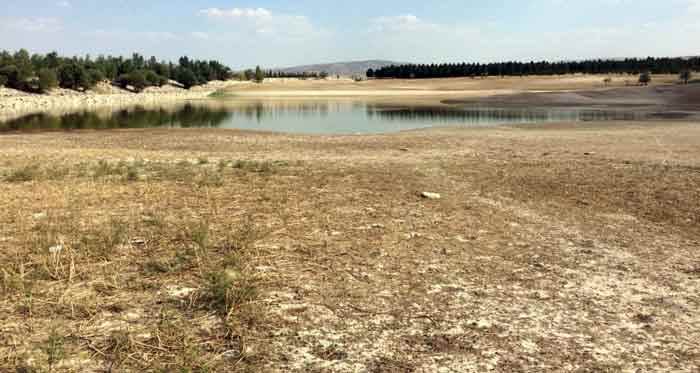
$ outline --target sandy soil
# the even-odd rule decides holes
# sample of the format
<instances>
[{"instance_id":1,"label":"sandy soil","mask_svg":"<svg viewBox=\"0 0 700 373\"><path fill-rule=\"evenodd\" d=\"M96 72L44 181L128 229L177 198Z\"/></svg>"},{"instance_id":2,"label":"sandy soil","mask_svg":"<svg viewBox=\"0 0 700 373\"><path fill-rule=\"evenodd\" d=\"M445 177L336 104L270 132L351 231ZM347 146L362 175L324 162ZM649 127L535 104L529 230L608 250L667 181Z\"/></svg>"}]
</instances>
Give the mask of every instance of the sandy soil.
<instances>
[{"instance_id":1,"label":"sandy soil","mask_svg":"<svg viewBox=\"0 0 700 373\"><path fill-rule=\"evenodd\" d=\"M610 76L612 82L604 85L603 80L608 76L598 75L569 75L567 76L521 77L490 77L481 79L461 78L445 79L397 80L371 80L359 82L348 80L310 80L306 81L285 79L275 79L267 80L263 84L243 85L224 90L228 94L236 96L311 96L326 95L332 96L347 95L355 96L362 95L374 96L381 95L451 95L455 97L466 96L485 96L523 92L534 92L565 91L609 88L635 85L634 77L623 75ZM660 75L653 77L654 85L674 83L678 78L674 76Z\"/></svg>"},{"instance_id":2,"label":"sandy soil","mask_svg":"<svg viewBox=\"0 0 700 373\"><path fill-rule=\"evenodd\" d=\"M0 370L22 367L45 367L54 355L54 372L140 371L383 372L698 372L700 349L700 122L650 122L471 129L440 129L376 136L295 136L219 130L138 130L0 135L0 255L3 277L0 305ZM222 312L217 304L209 270L227 267L237 301ZM421 192L440 193L441 199L423 199ZM247 291L253 278L257 296ZM232 253L249 253L225 260Z\"/></svg>"},{"instance_id":3,"label":"sandy soil","mask_svg":"<svg viewBox=\"0 0 700 373\"><path fill-rule=\"evenodd\" d=\"M500 105L572 106L588 106L593 105L623 107L661 106L671 109L675 108L700 109L700 84L692 84L690 85L671 85L647 87L635 87L613 88L598 90L582 90L562 92L529 92L513 94L498 95L477 99L466 98L444 100L449 104L472 103Z\"/></svg>"}]
</instances>

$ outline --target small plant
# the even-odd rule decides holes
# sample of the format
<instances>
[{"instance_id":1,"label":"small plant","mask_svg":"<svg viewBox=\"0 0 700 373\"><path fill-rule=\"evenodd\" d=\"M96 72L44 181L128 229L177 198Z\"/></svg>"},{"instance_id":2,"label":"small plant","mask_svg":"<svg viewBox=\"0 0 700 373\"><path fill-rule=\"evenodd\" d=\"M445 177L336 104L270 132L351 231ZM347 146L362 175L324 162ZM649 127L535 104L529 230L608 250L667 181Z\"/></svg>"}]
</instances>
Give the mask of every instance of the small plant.
<instances>
[{"instance_id":1,"label":"small plant","mask_svg":"<svg viewBox=\"0 0 700 373\"><path fill-rule=\"evenodd\" d=\"M208 249L209 241L209 227L207 222L201 221L191 230L190 235L191 241L197 245L200 250L205 251Z\"/></svg>"},{"instance_id":2,"label":"small plant","mask_svg":"<svg viewBox=\"0 0 700 373\"><path fill-rule=\"evenodd\" d=\"M8 175L5 177L5 181L11 183L19 183L28 182L37 179L40 175L40 171L37 165L30 165L14 170Z\"/></svg>"},{"instance_id":3,"label":"small plant","mask_svg":"<svg viewBox=\"0 0 700 373\"><path fill-rule=\"evenodd\" d=\"M210 272L206 277L206 297L213 308L226 316L230 315L237 308L255 299L257 295L257 290L252 280L241 272L232 269Z\"/></svg>"},{"instance_id":4,"label":"small plant","mask_svg":"<svg viewBox=\"0 0 700 373\"><path fill-rule=\"evenodd\" d=\"M51 332L48 338L44 343L42 347L43 352L47 355L47 359L48 371L52 372L54 368L59 362L65 358L64 337L54 328Z\"/></svg>"},{"instance_id":5,"label":"small plant","mask_svg":"<svg viewBox=\"0 0 700 373\"><path fill-rule=\"evenodd\" d=\"M113 253L115 248L126 241L128 234L128 225L124 222L116 218L113 218L109 220L108 224L101 229L97 229L82 236L79 243L81 247L92 253L105 259L108 259Z\"/></svg>"},{"instance_id":6,"label":"small plant","mask_svg":"<svg viewBox=\"0 0 700 373\"><path fill-rule=\"evenodd\" d=\"M162 274L172 272L173 270L171 263L163 260L151 260L144 263L142 267L142 271L146 274L149 275Z\"/></svg>"},{"instance_id":7,"label":"small plant","mask_svg":"<svg viewBox=\"0 0 700 373\"><path fill-rule=\"evenodd\" d=\"M219 187L224 185L224 179L222 173L221 175L221 170L215 171L209 170L205 170L196 178L196 185L199 187Z\"/></svg>"},{"instance_id":8,"label":"small plant","mask_svg":"<svg viewBox=\"0 0 700 373\"><path fill-rule=\"evenodd\" d=\"M138 168L134 165L130 165L126 170L126 176L125 176L127 181L138 181L140 176L139 173Z\"/></svg>"},{"instance_id":9,"label":"small plant","mask_svg":"<svg viewBox=\"0 0 700 373\"><path fill-rule=\"evenodd\" d=\"M118 369L124 362L128 358L130 353L134 350L135 345L128 331L117 331L112 333L107 340L104 350L109 364L107 372L113 372L115 368Z\"/></svg>"}]
</instances>

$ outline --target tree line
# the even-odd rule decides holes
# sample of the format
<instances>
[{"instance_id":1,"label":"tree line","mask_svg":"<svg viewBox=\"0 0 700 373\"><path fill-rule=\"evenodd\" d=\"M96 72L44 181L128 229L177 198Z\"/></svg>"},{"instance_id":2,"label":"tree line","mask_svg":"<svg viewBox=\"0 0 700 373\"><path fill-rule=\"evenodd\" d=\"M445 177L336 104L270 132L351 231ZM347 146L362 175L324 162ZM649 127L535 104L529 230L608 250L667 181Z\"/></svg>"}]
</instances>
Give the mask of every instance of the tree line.
<instances>
[{"instance_id":1,"label":"tree line","mask_svg":"<svg viewBox=\"0 0 700 373\"><path fill-rule=\"evenodd\" d=\"M324 71L317 72L317 71L292 72L288 72L272 70L269 70L265 72L266 77L273 78L281 78L306 79L324 79L328 78L329 74L328 72Z\"/></svg>"},{"instance_id":2,"label":"tree line","mask_svg":"<svg viewBox=\"0 0 700 373\"><path fill-rule=\"evenodd\" d=\"M63 57L54 52L46 54L31 54L23 49L13 53L6 51L0 52L0 85L24 91L42 93L56 87L85 91L100 82L107 81L124 88L130 87L137 92L151 86L163 86L171 80L177 82L187 89L215 80L226 80L234 77L231 69L219 62L199 60L183 57L176 63L160 61L153 57L147 59L136 52L129 58L109 56L89 57Z\"/></svg>"},{"instance_id":3,"label":"tree line","mask_svg":"<svg viewBox=\"0 0 700 373\"><path fill-rule=\"evenodd\" d=\"M387 66L376 70L370 68L366 73L368 78L375 78L379 79L390 78L416 79L429 78L500 76L555 75L561 75L577 73L592 74L640 74L646 72L654 74L683 74L687 72L700 70L700 57L686 58L656 58L651 57L643 59L632 58L622 59L546 62L548 61L532 62L506 62L481 64L477 63L412 64Z\"/></svg>"}]
</instances>

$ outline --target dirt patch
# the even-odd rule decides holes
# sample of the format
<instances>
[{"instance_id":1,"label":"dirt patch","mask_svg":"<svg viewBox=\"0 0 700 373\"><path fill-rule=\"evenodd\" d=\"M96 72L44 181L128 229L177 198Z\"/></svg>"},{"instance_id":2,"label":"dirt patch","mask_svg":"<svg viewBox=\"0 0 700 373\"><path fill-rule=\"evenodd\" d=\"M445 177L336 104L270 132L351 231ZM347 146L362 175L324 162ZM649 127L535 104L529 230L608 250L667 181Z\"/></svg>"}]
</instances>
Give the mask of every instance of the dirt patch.
<instances>
[{"instance_id":1,"label":"dirt patch","mask_svg":"<svg viewBox=\"0 0 700 373\"><path fill-rule=\"evenodd\" d=\"M52 368L54 372L143 371L399 372L414 371L504 372L523 371L665 371L694 372L700 353L699 304L700 235L696 211L700 210L700 127L697 123L627 122L521 128L441 129L372 136L299 136L220 130L138 130L0 135L0 264L0 370ZM441 199L423 199L421 192L439 193Z\"/></svg>"}]
</instances>

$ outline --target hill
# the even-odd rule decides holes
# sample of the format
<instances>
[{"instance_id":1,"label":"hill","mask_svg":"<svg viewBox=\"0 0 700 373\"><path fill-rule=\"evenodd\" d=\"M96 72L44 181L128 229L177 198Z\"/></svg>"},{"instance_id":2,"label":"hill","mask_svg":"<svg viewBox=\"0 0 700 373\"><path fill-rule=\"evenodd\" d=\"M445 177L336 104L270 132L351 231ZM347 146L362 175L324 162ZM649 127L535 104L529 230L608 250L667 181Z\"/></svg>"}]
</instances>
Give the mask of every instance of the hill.
<instances>
[{"instance_id":1,"label":"hill","mask_svg":"<svg viewBox=\"0 0 700 373\"><path fill-rule=\"evenodd\" d=\"M386 66L403 64L403 62L398 62L383 60L369 60L365 61L358 61L342 62L323 64L306 65L275 69L275 71L280 71L286 73L320 72L324 71L332 75L350 76L355 75L364 75L369 68L378 69Z\"/></svg>"}]
</instances>

